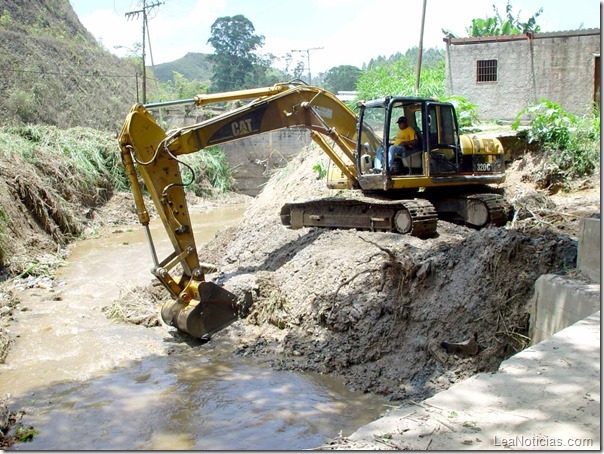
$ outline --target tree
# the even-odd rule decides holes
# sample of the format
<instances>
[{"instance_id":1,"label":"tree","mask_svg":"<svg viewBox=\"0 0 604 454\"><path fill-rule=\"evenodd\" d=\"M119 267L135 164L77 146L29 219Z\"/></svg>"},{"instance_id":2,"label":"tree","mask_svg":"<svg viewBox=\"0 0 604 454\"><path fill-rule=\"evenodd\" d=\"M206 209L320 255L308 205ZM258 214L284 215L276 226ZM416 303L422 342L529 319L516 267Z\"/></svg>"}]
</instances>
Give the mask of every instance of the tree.
<instances>
[{"instance_id":1,"label":"tree","mask_svg":"<svg viewBox=\"0 0 604 454\"><path fill-rule=\"evenodd\" d=\"M495 16L484 18L478 18L472 19L472 25L466 28L469 37L493 36L502 35L523 34L529 32L539 32L541 27L536 24L537 17L544 11L542 7L525 22L520 21L520 12L515 17L512 13L512 6L508 0L506 7L505 17L500 13L495 5L492 4ZM442 29L443 34L449 37L457 38L459 37L448 30Z\"/></svg>"},{"instance_id":2,"label":"tree","mask_svg":"<svg viewBox=\"0 0 604 454\"><path fill-rule=\"evenodd\" d=\"M343 65L335 67L328 70L323 77L324 88L332 93L336 93L339 91L354 91L358 80L361 74L361 70L355 66L347 65Z\"/></svg>"},{"instance_id":3,"label":"tree","mask_svg":"<svg viewBox=\"0 0 604 454\"><path fill-rule=\"evenodd\" d=\"M211 36L207 42L215 48L215 53L209 57L214 65L213 75L211 79L212 84L211 91L226 91L236 89L248 88L254 85L258 77L257 66L264 66L262 61L254 52L262 47L264 43L264 36L254 34L255 29L251 21L242 15L219 17L211 26Z\"/></svg>"}]
</instances>

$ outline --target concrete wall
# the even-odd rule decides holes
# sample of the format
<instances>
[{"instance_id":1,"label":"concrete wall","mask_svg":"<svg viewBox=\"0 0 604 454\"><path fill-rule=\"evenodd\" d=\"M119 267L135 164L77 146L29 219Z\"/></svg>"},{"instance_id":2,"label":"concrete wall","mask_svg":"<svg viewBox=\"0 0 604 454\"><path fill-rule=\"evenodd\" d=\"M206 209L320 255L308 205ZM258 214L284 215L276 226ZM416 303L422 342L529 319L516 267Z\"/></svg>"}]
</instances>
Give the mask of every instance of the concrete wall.
<instances>
[{"instance_id":1,"label":"concrete wall","mask_svg":"<svg viewBox=\"0 0 604 454\"><path fill-rule=\"evenodd\" d=\"M510 123L521 110L545 98L560 104L564 109L577 115L590 113L600 84L596 72L596 57L600 52L600 29L537 34L532 36L524 35L453 39L447 41L446 69L448 94L462 96L478 106L478 116L484 120L499 120ZM498 80L494 82L476 82L476 61L496 59L498 63Z\"/></svg>"},{"instance_id":2,"label":"concrete wall","mask_svg":"<svg viewBox=\"0 0 604 454\"><path fill-rule=\"evenodd\" d=\"M535 282L535 293L533 299L533 308L531 316L530 331L531 343L534 344L546 339L561 330L591 315L600 310L600 286L596 284L587 284L577 280L557 275L543 275Z\"/></svg>"},{"instance_id":3,"label":"concrete wall","mask_svg":"<svg viewBox=\"0 0 604 454\"><path fill-rule=\"evenodd\" d=\"M530 324L530 332L531 342L534 344L546 339L557 332L587 317L600 310L600 219L582 219L581 224L581 229L578 249L577 268L591 278L595 283L588 283L565 276L553 275L543 275L536 281Z\"/></svg>"},{"instance_id":4,"label":"concrete wall","mask_svg":"<svg viewBox=\"0 0 604 454\"><path fill-rule=\"evenodd\" d=\"M545 98L557 102L566 110L577 115L583 115L591 113L594 99L595 65L595 55L600 53L600 34L598 29L598 34L561 36L545 34L537 34L533 40L534 66L537 99Z\"/></svg>"},{"instance_id":5,"label":"concrete wall","mask_svg":"<svg viewBox=\"0 0 604 454\"><path fill-rule=\"evenodd\" d=\"M601 226L600 219L589 219L582 219L580 225L580 236L578 246L577 268L591 278L595 282L600 283L601 269Z\"/></svg>"},{"instance_id":6,"label":"concrete wall","mask_svg":"<svg viewBox=\"0 0 604 454\"><path fill-rule=\"evenodd\" d=\"M253 196L257 195L271 176L276 170L285 166L291 158L303 150L313 142L307 129L288 128L220 145L225 153L237 185L237 190L242 193Z\"/></svg>"},{"instance_id":7,"label":"concrete wall","mask_svg":"<svg viewBox=\"0 0 604 454\"><path fill-rule=\"evenodd\" d=\"M486 120L512 120L518 112L533 102L534 94L529 56L530 52L530 43L526 39L517 41L497 42L482 42L477 44L457 45L451 45L447 47L447 92L451 94L466 97L468 101L478 106L477 111L479 118ZM498 60L498 80L494 82L477 82L476 68L478 60Z\"/></svg>"}]
</instances>

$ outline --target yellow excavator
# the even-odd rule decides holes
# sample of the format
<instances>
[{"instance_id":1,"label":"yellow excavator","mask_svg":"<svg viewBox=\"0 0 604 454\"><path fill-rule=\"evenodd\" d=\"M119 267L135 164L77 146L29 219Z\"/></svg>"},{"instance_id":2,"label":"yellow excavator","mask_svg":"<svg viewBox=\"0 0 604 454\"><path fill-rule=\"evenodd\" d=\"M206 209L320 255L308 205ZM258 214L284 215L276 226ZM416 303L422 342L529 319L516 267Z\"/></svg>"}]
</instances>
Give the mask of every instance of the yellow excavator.
<instances>
[{"instance_id":1,"label":"yellow excavator","mask_svg":"<svg viewBox=\"0 0 604 454\"><path fill-rule=\"evenodd\" d=\"M321 89L292 81L270 87L196 96L191 99L133 106L118 137L122 160L131 185L140 223L145 226L154 264L152 272L174 298L162 306L161 314L164 322L195 337L208 337L231 323L237 316L236 297L224 288L205 280L205 270L198 257L186 200L179 156L200 151L207 147L285 128L306 128L334 165L328 176L328 187L342 190L338 196L285 204L280 211L281 222L291 228L311 227L344 228L396 232L425 238L435 235L438 218L454 220L478 228L488 225L504 225L508 220L510 208L502 196L487 186L505 181L504 149L496 138L460 135L454 106L434 99L392 96L356 104L359 110L358 116L334 95ZM204 105L229 101L251 100L243 106L191 126L164 132L147 109L180 104ZM157 256L149 228L150 218L145 206L139 174L155 206L175 250L160 262ZM390 145L398 130L397 121L403 115L416 134L415 146L395 157Z\"/></svg>"}]
</instances>

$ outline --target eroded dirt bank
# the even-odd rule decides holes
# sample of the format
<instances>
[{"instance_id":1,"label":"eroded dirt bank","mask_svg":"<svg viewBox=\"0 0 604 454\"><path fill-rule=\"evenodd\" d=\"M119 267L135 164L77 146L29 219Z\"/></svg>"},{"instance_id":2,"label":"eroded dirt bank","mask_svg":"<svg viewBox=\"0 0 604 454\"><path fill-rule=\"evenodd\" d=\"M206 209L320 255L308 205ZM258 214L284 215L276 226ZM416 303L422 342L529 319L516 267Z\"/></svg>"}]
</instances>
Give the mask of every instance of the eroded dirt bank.
<instances>
[{"instance_id":1,"label":"eroded dirt bank","mask_svg":"<svg viewBox=\"0 0 604 454\"><path fill-rule=\"evenodd\" d=\"M535 189L530 175L534 168L529 159L513 164L505 191L517 207L517 214L508 226L478 231L439 220L437 237L425 240L396 234L312 229L288 230L281 225L278 212L283 203L334 194L317 178L312 168L325 159L318 150L308 150L272 178L261 194L251 203L240 224L223 231L200 250L200 260L217 264L220 271L207 277L239 295L243 318L213 338L215 343L228 340L236 356L253 356L278 369L305 370L342 376L351 389L381 394L397 402L425 398L477 372L496 370L501 361L527 345L528 310L535 280L542 274L567 272L575 267L577 226L581 216L599 216L599 180L586 182L582 191L553 197ZM449 355L440 347L441 342L462 341L477 336L479 351L472 355ZM138 290L153 295L158 305L138 319L150 324L158 323L159 305L168 295L152 286ZM105 215L111 215L112 201L105 208ZM125 212L122 205L114 213Z\"/></svg>"},{"instance_id":2,"label":"eroded dirt bank","mask_svg":"<svg viewBox=\"0 0 604 454\"><path fill-rule=\"evenodd\" d=\"M576 241L562 230L572 234L573 222L559 222L562 229L536 221L533 216L520 212L512 225L478 231L439 220L437 237L426 240L396 234L313 229L287 230L281 226L278 218L279 208L283 202L333 194L313 174L312 167L322 156L310 153L274 178L248 210L241 224L223 233L201 250L201 258L220 265L220 273L210 277L239 295L249 316L234 329L246 334L236 354L261 356L276 368L309 370L342 375L351 388L385 395L396 401L425 398L476 372L496 370L501 361L527 345L528 308L535 280L542 274L574 269L576 257ZM479 353L471 356L446 354L440 346L442 341L455 342L469 339L477 334ZM527 199L521 205L537 212L533 199L547 196L527 191L515 195ZM518 186L507 191L514 193Z\"/></svg>"}]
</instances>

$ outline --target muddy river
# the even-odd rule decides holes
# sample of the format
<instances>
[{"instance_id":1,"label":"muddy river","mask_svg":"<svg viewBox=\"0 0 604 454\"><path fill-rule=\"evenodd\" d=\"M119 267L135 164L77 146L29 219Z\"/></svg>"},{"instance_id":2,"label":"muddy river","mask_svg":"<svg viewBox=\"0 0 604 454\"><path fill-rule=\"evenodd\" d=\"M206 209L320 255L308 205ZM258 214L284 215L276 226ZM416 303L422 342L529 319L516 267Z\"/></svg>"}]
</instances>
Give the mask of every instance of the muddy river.
<instances>
[{"instance_id":1,"label":"muddy river","mask_svg":"<svg viewBox=\"0 0 604 454\"><path fill-rule=\"evenodd\" d=\"M320 446L328 439L341 434L345 436L379 416L387 407L387 402L376 396L352 393L335 377L273 370L251 359L232 356L233 345L211 341L205 344L184 339L167 326L148 328L110 321L102 312L121 292L152 281L150 255L141 226L107 229L96 238L76 242L54 281L18 291L21 306L11 330L16 339L4 365L0 366L0 393L11 395L11 407L27 410L22 423L39 431L32 442L15 445L15 449L40 450L165 450L169 449L190 450L222 449L227 450L298 450ZM193 216L197 243L210 241L218 230L237 223L245 206L232 206ZM168 253L170 246L161 226L156 223L151 226L160 260Z\"/></svg>"}]
</instances>

